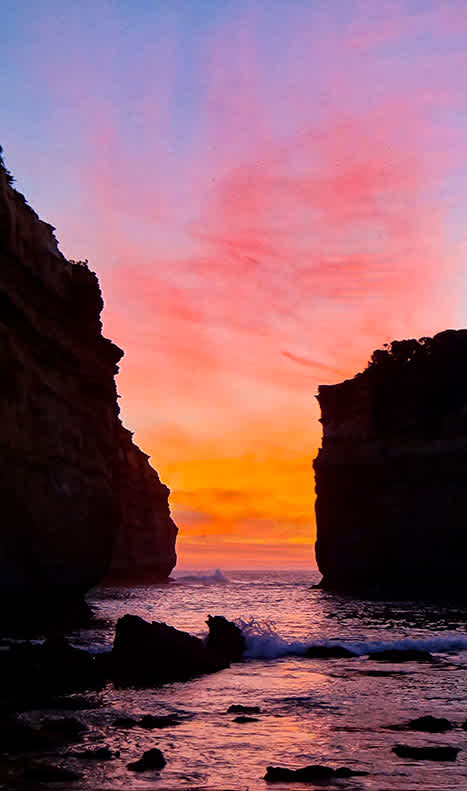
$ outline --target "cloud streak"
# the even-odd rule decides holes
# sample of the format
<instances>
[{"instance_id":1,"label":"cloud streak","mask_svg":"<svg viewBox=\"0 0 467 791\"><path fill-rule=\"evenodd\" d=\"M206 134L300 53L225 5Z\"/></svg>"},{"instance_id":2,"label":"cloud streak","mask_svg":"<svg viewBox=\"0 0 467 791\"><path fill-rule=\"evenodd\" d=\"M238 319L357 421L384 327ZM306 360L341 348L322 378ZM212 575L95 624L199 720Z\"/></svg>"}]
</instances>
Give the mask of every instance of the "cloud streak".
<instances>
[{"instance_id":1,"label":"cloud streak","mask_svg":"<svg viewBox=\"0 0 467 791\"><path fill-rule=\"evenodd\" d=\"M457 75L465 65L466 16L461 4L421 12L416 5L403 2L380 8L368 3L328 4L319 11L283 3L268 14L255 5L204 27L199 44L188 49L181 33L183 18L175 13L133 31L110 5L96 23L110 25L110 35L93 54L93 70L75 46L64 70L67 34L57 21L62 43L50 78L53 91L81 102L85 151L78 178L84 212L77 218L61 211L61 237L70 239L100 272L106 297L105 330L128 351L118 383L125 417L171 486L182 527L180 540L188 562L202 551L190 541L190 531L206 525L204 544L212 552L229 536L222 550L254 561L254 541L269 535L271 547L287 544L287 562L293 563L286 531L308 531L311 546L314 496L311 463L319 438L314 392L319 383L347 378L364 365L373 348L394 337L429 334L461 320L458 230L465 191L455 174L465 156L465 124L457 119L467 97ZM126 56L140 46L141 58ZM236 497L220 496L234 488Z\"/></svg>"}]
</instances>

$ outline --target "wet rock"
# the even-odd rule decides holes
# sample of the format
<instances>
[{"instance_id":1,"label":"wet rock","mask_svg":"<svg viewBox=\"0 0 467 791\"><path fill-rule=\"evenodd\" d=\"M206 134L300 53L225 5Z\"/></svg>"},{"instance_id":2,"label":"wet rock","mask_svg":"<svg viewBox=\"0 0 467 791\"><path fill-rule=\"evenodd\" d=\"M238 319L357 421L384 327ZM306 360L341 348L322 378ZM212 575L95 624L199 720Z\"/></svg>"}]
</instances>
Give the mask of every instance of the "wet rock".
<instances>
[{"instance_id":1,"label":"wet rock","mask_svg":"<svg viewBox=\"0 0 467 791\"><path fill-rule=\"evenodd\" d=\"M341 778L349 778L355 776L363 776L367 774L366 772L352 770L347 767L342 767L335 770L330 767L322 765L311 765L295 770L279 767L268 766L264 778L268 782L312 782L310 783L321 782Z\"/></svg>"},{"instance_id":2,"label":"wet rock","mask_svg":"<svg viewBox=\"0 0 467 791\"><path fill-rule=\"evenodd\" d=\"M119 757L120 753L119 751L113 751L109 748L105 746L101 747L82 751L83 752L76 753L76 757L78 757L87 760L110 760L116 757Z\"/></svg>"},{"instance_id":3,"label":"wet rock","mask_svg":"<svg viewBox=\"0 0 467 791\"><path fill-rule=\"evenodd\" d=\"M455 761L461 749L451 746L431 746L415 747L401 744L397 744L391 749L399 758L409 758L417 760L450 761Z\"/></svg>"},{"instance_id":4,"label":"wet rock","mask_svg":"<svg viewBox=\"0 0 467 791\"><path fill-rule=\"evenodd\" d=\"M132 728L137 725L137 720L131 717L120 717L116 718L112 724L114 727L121 728L125 728L127 729Z\"/></svg>"},{"instance_id":5,"label":"wet rock","mask_svg":"<svg viewBox=\"0 0 467 791\"><path fill-rule=\"evenodd\" d=\"M332 646L310 646L304 655L309 658L320 659L328 659L351 658L357 657L358 654L342 646L336 645Z\"/></svg>"},{"instance_id":6,"label":"wet rock","mask_svg":"<svg viewBox=\"0 0 467 791\"><path fill-rule=\"evenodd\" d=\"M97 697L91 697L80 695L72 695L64 697L60 696L51 695L38 702L37 708L44 709L50 709L66 711L77 711L93 709L99 707L101 704Z\"/></svg>"},{"instance_id":7,"label":"wet rock","mask_svg":"<svg viewBox=\"0 0 467 791\"><path fill-rule=\"evenodd\" d=\"M166 761L162 752L157 748L152 748L144 753L142 757L136 761L128 764L127 767L130 771L139 772L143 772L149 770L157 770L161 769L166 765Z\"/></svg>"},{"instance_id":8,"label":"wet rock","mask_svg":"<svg viewBox=\"0 0 467 791\"><path fill-rule=\"evenodd\" d=\"M452 729L452 724L447 718L437 718L430 715L426 715L409 721L406 727L409 729L425 732L436 733L444 732Z\"/></svg>"},{"instance_id":9,"label":"wet rock","mask_svg":"<svg viewBox=\"0 0 467 791\"><path fill-rule=\"evenodd\" d=\"M148 714L143 716L137 724L146 729L161 729L173 727L181 724L181 720L176 717L169 715L160 716Z\"/></svg>"},{"instance_id":10,"label":"wet rock","mask_svg":"<svg viewBox=\"0 0 467 791\"><path fill-rule=\"evenodd\" d=\"M88 728L76 718L72 717L58 718L45 720L41 725L41 732L50 736L59 741L73 741L81 739Z\"/></svg>"},{"instance_id":11,"label":"wet rock","mask_svg":"<svg viewBox=\"0 0 467 791\"><path fill-rule=\"evenodd\" d=\"M213 616L209 615L207 621L209 632L206 644L209 650L224 658L229 662L239 661L242 657L246 649L246 640L239 627L222 616Z\"/></svg>"},{"instance_id":12,"label":"wet rock","mask_svg":"<svg viewBox=\"0 0 467 791\"><path fill-rule=\"evenodd\" d=\"M79 740L87 729L84 725L74 718L66 718L46 720L38 727L34 727L12 715L2 717L0 721L0 744L5 751L16 753L50 749L60 745Z\"/></svg>"},{"instance_id":13,"label":"wet rock","mask_svg":"<svg viewBox=\"0 0 467 791\"><path fill-rule=\"evenodd\" d=\"M233 722L241 724L251 723L254 722L258 722L259 720L258 718L242 715L240 715L233 720Z\"/></svg>"},{"instance_id":14,"label":"wet rock","mask_svg":"<svg viewBox=\"0 0 467 791\"><path fill-rule=\"evenodd\" d=\"M420 661L425 662L432 662L434 658L431 653L425 650L417 649L395 649L380 650L368 653L368 657L373 660L379 661L398 662Z\"/></svg>"},{"instance_id":15,"label":"wet rock","mask_svg":"<svg viewBox=\"0 0 467 791\"><path fill-rule=\"evenodd\" d=\"M227 660L211 650L198 638L160 622L148 623L138 616L126 615L118 620L113 647L111 672L115 680L133 684L158 683L188 679L194 676L217 671L228 666Z\"/></svg>"},{"instance_id":16,"label":"wet rock","mask_svg":"<svg viewBox=\"0 0 467 791\"><path fill-rule=\"evenodd\" d=\"M1 719L0 724L0 743L2 751L17 753L22 753L36 750L46 748L50 745L50 739L42 731L27 724L11 715Z\"/></svg>"},{"instance_id":17,"label":"wet rock","mask_svg":"<svg viewBox=\"0 0 467 791\"><path fill-rule=\"evenodd\" d=\"M227 713L244 714L258 714L262 712L259 706L250 706L239 704L233 704L228 707Z\"/></svg>"},{"instance_id":18,"label":"wet rock","mask_svg":"<svg viewBox=\"0 0 467 791\"><path fill-rule=\"evenodd\" d=\"M20 700L46 702L48 697L53 705L57 694L67 691L101 688L103 681L92 655L86 651L74 647L60 634L46 640L41 645L28 642L14 644L9 651L0 653L0 662L1 684L7 694L13 694Z\"/></svg>"},{"instance_id":19,"label":"wet rock","mask_svg":"<svg viewBox=\"0 0 467 791\"><path fill-rule=\"evenodd\" d=\"M61 767L44 763L35 763L28 766L24 769L24 780L28 783L60 783L77 781L81 779L82 775L74 771Z\"/></svg>"}]
</instances>

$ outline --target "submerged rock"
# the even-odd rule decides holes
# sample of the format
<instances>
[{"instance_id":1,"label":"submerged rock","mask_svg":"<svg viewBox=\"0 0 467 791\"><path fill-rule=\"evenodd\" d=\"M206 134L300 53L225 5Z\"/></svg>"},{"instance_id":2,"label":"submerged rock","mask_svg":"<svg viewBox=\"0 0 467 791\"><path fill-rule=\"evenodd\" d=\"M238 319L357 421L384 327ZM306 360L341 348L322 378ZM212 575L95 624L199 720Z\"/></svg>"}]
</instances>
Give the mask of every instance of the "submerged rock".
<instances>
[{"instance_id":1,"label":"submerged rock","mask_svg":"<svg viewBox=\"0 0 467 791\"><path fill-rule=\"evenodd\" d=\"M227 708L227 713L246 714L258 714L262 712L259 706L251 706L240 704L232 704Z\"/></svg>"},{"instance_id":2,"label":"submerged rock","mask_svg":"<svg viewBox=\"0 0 467 791\"><path fill-rule=\"evenodd\" d=\"M315 461L317 538L316 555L319 568L323 575L322 586L327 589L375 595L420 598L466 597L467 591L463 548L467 510L467 420L467 330L447 330L429 338L394 341L388 348L375 351L366 370L339 384L318 387L323 429L322 446Z\"/></svg>"},{"instance_id":3,"label":"submerged rock","mask_svg":"<svg viewBox=\"0 0 467 791\"><path fill-rule=\"evenodd\" d=\"M240 724L245 724L254 722L258 722L259 720L258 718L244 715L241 715L236 717L233 721L234 722Z\"/></svg>"},{"instance_id":4,"label":"submerged rock","mask_svg":"<svg viewBox=\"0 0 467 791\"><path fill-rule=\"evenodd\" d=\"M407 745L397 744L391 749L398 757L419 760L448 761L455 761L461 748L450 746L429 746L417 747Z\"/></svg>"},{"instance_id":5,"label":"submerged rock","mask_svg":"<svg viewBox=\"0 0 467 791\"><path fill-rule=\"evenodd\" d=\"M174 727L181 724L181 720L174 716L168 715L156 715L146 714L141 718L137 724L141 727L147 729L162 729Z\"/></svg>"},{"instance_id":6,"label":"submerged rock","mask_svg":"<svg viewBox=\"0 0 467 791\"><path fill-rule=\"evenodd\" d=\"M413 661L432 662L434 658L431 653L425 650L417 649L397 649L393 649L379 650L371 652L368 655L369 659L380 661L395 662L397 663Z\"/></svg>"},{"instance_id":7,"label":"submerged rock","mask_svg":"<svg viewBox=\"0 0 467 791\"><path fill-rule=\"evenodd\" d=\"M409 721L406 726L409 730L415 730L424 732L437 733L444 732L452 729L452 724L447 718L437 718L431 715L426 715Z\"/></svg>"},{"instance_id":8,"label":"submerged rock","mask_svg":"<svg viewBox=\"0 0 467 791\"><path fill-rule=\"evenodd\" d=\"M354 658L359 656L358 654L342 646L337 645L333 646L330 645L326 646L311 646L305 651L305 656L309 658L320 659Z\"/></svg>"},{"instance_id":9,"label":"submerged rock","mask_svg":"<svg viewBox=\"0 0 467 791\"><path fill-rule=\"evenodd\" d=\"M157 748L153 748L143 753L142 757L136 761L128 764L127 767L130 771L139 772L143 772L149 770L158 770L164 768L166 761L162 752Z\"/></svg>"},{"instance_id":10,"label":"submerged rock","mask_svg":"<svg viewBox=\"0 0 467 791\"><path fill-rule=\"evenodd\" d=\"M112 724L115 727L128 729L132 728L138 724L137 720L131 717L119 717L114 720Z\"/></svg>"},{"instance_id":11,"label":"submerged rock","mask_svg":"<svg viewBox=\"0 0 467 791\"><path fill-rule=\"evenodd\" d=\"M268 766L264 778L268 782L305 782L317 783L334 779L345 778L350 778L354 776L364 776L368 773L361 771L354 771L347 767L342 767L335 770L330 767L318 764L304 767L296 770L280 767Z\"/></svg>"}]
</instances>

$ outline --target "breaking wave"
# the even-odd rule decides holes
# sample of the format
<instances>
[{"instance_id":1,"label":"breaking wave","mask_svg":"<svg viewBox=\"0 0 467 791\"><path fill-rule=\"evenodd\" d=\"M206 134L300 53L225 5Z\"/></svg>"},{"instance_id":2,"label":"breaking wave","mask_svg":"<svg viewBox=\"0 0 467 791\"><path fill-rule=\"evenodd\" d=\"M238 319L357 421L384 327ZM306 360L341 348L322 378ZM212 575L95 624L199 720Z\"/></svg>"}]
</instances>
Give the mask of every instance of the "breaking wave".
<instances>
[{"instance_id":1,"label":"breaking wave","mask_svg":"<svg viewBox=\"0 0 467 791\"><path fill-rule=\"evenodd\" d=\"M197 575L186 575L173 577L176 583L187 583L210 584L222 584L229 583L229 580L219 568L212 574L210 575L195 574Z\"/></svg>"},{"instance_id":2,"label":"breaking wave","mask_svg":"<svg viewBox=\"0 0 467 791\"><path fill-rule=\"evenodd\" d=\"M419 638L404 638L392 641L330 640L287 640L281 637L276 631L273 624L266 622L262 623L253 618L245 620L237 618L237 623L245 637L247 645L245 656L250 658L261 659L273 659L288 656L297 656L304 655L309 647L324 646L340 646L349 650L360 656L364 656L371 652L390 649L409 650L424 650L434 654L453 653L467 651L467 635L446 635L441 637Z\"/></svg>"}]
</instances>

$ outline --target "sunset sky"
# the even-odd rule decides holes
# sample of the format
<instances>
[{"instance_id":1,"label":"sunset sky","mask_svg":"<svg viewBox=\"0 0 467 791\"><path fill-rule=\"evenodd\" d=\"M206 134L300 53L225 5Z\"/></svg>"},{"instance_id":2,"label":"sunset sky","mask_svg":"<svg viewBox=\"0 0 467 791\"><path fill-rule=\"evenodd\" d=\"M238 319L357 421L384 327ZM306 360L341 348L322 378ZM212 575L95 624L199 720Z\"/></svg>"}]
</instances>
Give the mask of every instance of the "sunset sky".
<instances>
[{"instance_id":1,"label":"sunset sky","mask_svg":"<svg viewBox=\"0 0 467 791\"><path fill-rule=\"evenodd\" d=\"M314 566L314 488L312 462L321 441L316 386L342 380L364 367L373 349L394 338L416 337L467 324L466 220L467 214L467 2L352 2L348 0L92 0L3 0L0 58L1 142L18 187L43 219L54 224L62 252L73 259L86 258L99 276L105 297L104 332L126 351L118 381L123 419L172 491L171 506L180 531L178 551L182 568L307 567Z\"/></svg>"}]
</instances>

